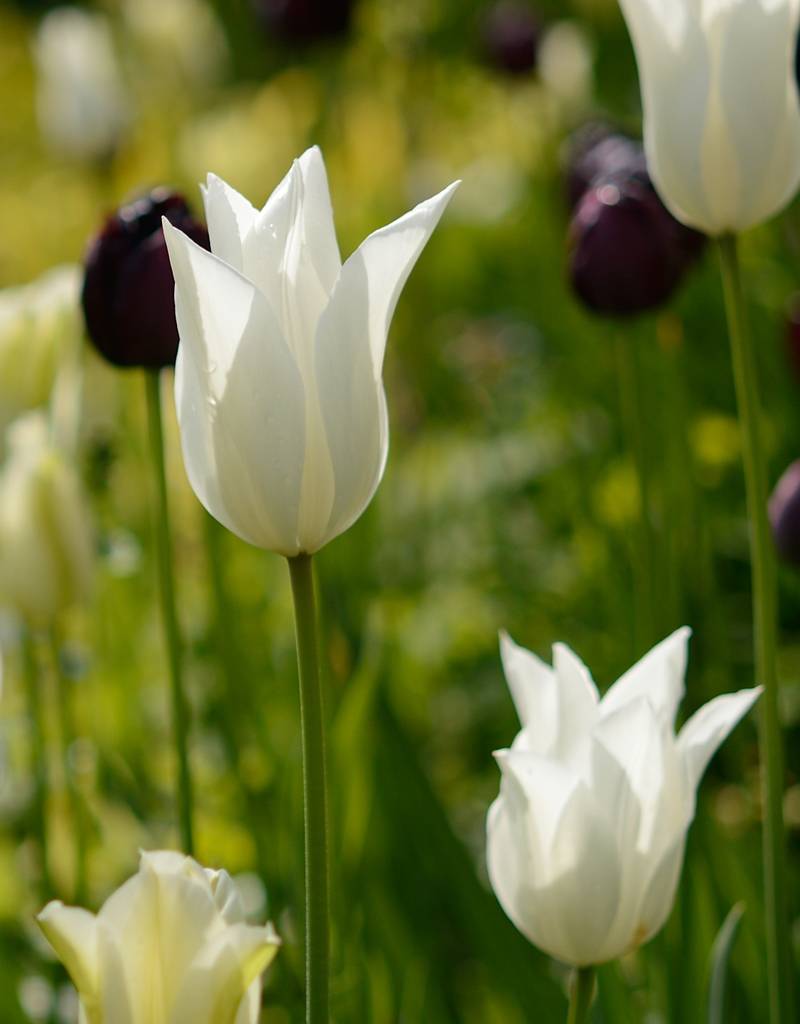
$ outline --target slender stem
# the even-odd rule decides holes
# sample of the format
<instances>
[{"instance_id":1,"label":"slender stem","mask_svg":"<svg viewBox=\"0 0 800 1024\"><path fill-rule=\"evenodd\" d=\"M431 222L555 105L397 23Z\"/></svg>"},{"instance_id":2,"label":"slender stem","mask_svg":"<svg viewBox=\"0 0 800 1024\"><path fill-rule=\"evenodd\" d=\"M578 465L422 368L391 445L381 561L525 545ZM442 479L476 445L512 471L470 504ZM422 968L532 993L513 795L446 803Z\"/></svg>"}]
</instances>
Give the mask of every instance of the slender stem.
<instances>
[{"instance_id":1,"label":"slender stem","mask_svg":"<svg viewBox=\"0 0 800 1024\"><path fill-rule=\"evenodd\" d=\"M42 708L40 675L33 638L28 628L24 626L21 633L27 708L31 731L32 775L34 780L33 807L33 827L39 850L42 895L46 900L53 895L54 890L49 868L49 852L47 818L48 780L47 749Z\"/></svg>"},{"instance_id":2,"label":"slender stem","mask_svg":"<svg viewBox=\"0 0 800 1024\"><path fill-rule=\"evenodd\" d=\"M288 559L294 603L300 689L304 790L306 910L306 992L307 1024L329 1024L329 903L327 807L324 720L319 672L315 598L311 556L302 554Z\"/></svg>"},{"instance_id":3,"label":"slender stem","mask_svg":"<svg viewBox=\"0 0 800 1024\"><path fill-rule=\"evenodd\" d=\"M184 852L191 855L194 851L193 832L192 789L188 753L188 711L182 679L182 651L176 610L167 487L165 470L163 430L158 371L146 371L146 387L150 433L150 452L156 494L155 527L162 620L168 655L174 738L178 767L178 805L181 839Z\"/></svg>"},{"instance_id":4,"label":"slender stem","mask_svg":"<svg viewBox=\"0 0 800 1024\"><path fill-rule=\"evenodd\" d=\"M594 997L595 981L595 967L585 967L575 968L570 983L570 992L567 1024L586 1024L589 1019L589 1012Z\"/></svg>"},{"instance_id":5,"label":"slender stem","mask_svg":"<svg viewBox=\"0 0 800 1024\"><path fill-rule=\"evenodd\" d=\"M75 846L75 879L74 902L80 906L86 902L87 882L87 839L86 822L80 794L71 763L70 755L76 732L70 692L70 683L63 670L59 637L57 629L54 625L49 632L51 655L56 677L61 750L64 781L72 820L73 834Z\"/></svg>"},{"instance_id":6,"label":"slender stem","mask_svg":"<svg viewBox=\"0 0 800 1024\"><path fill-rule=\"evenodd\" d=\"M752 588L756 679L764 688L759 709L759 728L764 806L763 848L769 994L769 1019L772 1024L789 1024L793 1019L792 1010L790 937L788 928L784 825L783 820L783 750L778 708L778 686L776 664L777 632L777 589L774 556L767 514L768 493L755 355L746 320L744 299L735 236L729 235L719 239L719 250L739 414L750 531Z\"/></svg>"},{"instance_id":7,"label":"slender stem","mask_svg":"<svg viewBox=\"0 0 800 1024\"><path fill-rule=\"evenodd\" d=\"M655 597L657 582L655 578L654 557L656 548L652 518L650 475L645 441L648 428L648 419L643 409L641 392L643 377L638 341L631 331L619 330L617 334L617 355L621 418L627 447L634 461L639 503L639 515L635 571L638 594L637 608L641 635L637 638L641 649L645 649L655 641Z\"/></svg>"}]
</instances>

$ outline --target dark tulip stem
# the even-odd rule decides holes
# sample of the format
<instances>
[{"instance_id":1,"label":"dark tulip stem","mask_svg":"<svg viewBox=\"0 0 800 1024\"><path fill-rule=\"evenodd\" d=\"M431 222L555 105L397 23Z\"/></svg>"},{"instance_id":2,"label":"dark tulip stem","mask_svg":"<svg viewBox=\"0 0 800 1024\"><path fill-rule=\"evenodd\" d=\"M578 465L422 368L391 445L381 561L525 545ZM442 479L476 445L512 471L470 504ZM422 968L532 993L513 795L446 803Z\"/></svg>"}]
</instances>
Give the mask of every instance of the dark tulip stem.
<instances>
[{"instance_id":1,"label":"dark tulip stem","mask_svg":"<svg viewBox=\"0 0 800 1024\"><path fill-rule=\"evenodd\" d=\"M194 852L192 787L188 751L188 708L183 684L182 667L182 648L176 609L168 498L165 468L163 426L160 393L160 372L155 370L145 372L149 425L150 457L153 473L155 496L155 531L162 620L168 658L174 739L178 769L178 814L183 852L192 856Z\"/></svg>"},{"instance_id":2,"label":"dark tulip stem","mask_svg":"<svg viewBox=\"0 0 800 1024\"><path fill-rule=\"evenodd\" d=\"M328 825L324 714L319 668L315 594L311 556L302 554L288 559L294 604L300 689L304 795L306 908L306 1024L329 1024L329 892Z\"/></svg>"},{"instance_id":3,"label":"dark tulip stem","mask_svg":"<svg viewBox=\"0 0 800 1024\"><path fill-rule=\"evenodd\" d=\"M49 638L57 692L56 706L58 710L62 767L73 832L75 869L74 903L80 906L86 902L88 876L87 867L88 842L86 817L70 756L75 737L74 717L70 689L70 683L63 670L60 639L57 628L52 626Z\"/></svg>"},{"instance_id":4,"label":"dark tulip stem","mask_svg":"<svg viewBox=\"0 0 800 1024\"><path fill-rule=\"evenodd\" d=\"M594 997L595 983L595 967L581 967L575 968L570 982L569 999L569 1006L567 1024L585 1024L589 1021L591 1005Z\"/></svg>"},{"instance_id":5,"label":"dark tulip stem","mask_svg":"<svg viewBox=\"0 0 800 1024\"><path fill-rule=\"evenodd\" d=\"M750 533L751 568L756 681L764 687L759 709L759 739L762 767L764 817L763 847L769 998L769 1021L773 1024L789 1024L793 1021L791 981L791 949L788 919L783 802L784 763L778 705L777 652L777 587L774 551L769 527L767 473L762 432L762 414L758 391L756 358L746 319L745 304L735 235L719 238L719 253L739 414Z\"/></svg>"}]
</instances>

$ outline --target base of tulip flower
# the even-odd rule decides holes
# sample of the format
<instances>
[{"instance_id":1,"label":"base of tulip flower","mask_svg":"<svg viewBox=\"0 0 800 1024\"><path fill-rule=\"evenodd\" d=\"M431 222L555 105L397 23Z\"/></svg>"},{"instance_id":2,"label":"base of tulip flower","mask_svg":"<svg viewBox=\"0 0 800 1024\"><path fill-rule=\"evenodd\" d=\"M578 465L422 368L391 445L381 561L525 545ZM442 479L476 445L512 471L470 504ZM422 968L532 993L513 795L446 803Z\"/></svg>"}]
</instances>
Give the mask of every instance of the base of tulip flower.
<instances>
[{"instance_id":1,"label":"base of tulip flower","mask_svg":"<svg viewBox=\"0 0 800 1024\"><path fill-rule=\"evenodd\" d=\"M778 710L777 647L777 588L774 551L768 518L768 490L755 352L747 324L736 237L726 235L719 238L718 244L742 441L742 457L745 477L750 535L755 666L756 681L764 687L759 716L759 738L764 794L763 850L767 948L771 1024L788 1024L793 1021L791 971L792 958L786 895L786 845L783 815L784 762L781 730Z\"/></svg>"},{"instance_id":2,"label":"base of tulip flower","mask_svg":"<svg viewBox=\"0 0 800 1024\"><path fill-rule=\"evenodd\" d=\"M316 611L312 562L310 555L302 554L288 559L294 604L299 675L303 763L305 848L306 912L306 992L307 1024L329 1024L329 963L330 959L327 783L325 760L325 731L319 669Z\"/></svg>"},{"instance_id":3,"label":"base of tulip flower","mask_svg":"<svg viewBox=\"0 0 800 1024\"><path fill-rule=\"evenodd\" d=\"M567 1024L585 1024L589 1019L590 1008L594 998L596 969L592 966L575 968L570 982L569 997L569 1006Z\"/></svg>"}]
</instances>

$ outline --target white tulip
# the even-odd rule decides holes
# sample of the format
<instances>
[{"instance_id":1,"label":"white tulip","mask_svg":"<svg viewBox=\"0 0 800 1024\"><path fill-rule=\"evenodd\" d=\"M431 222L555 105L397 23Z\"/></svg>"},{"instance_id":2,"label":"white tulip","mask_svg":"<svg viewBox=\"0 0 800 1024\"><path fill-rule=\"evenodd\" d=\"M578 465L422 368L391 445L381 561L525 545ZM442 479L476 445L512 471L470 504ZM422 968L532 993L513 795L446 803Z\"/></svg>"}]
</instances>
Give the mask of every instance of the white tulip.
<instances>
[{"instance_id":1,"label":"white tulip","mask_svg":"<svg viewBox=\"0 0 800 1024\"><path fill-rule=\"evenodd\" d=\"M686 834L695 812L696 790L712 754L758 697L759 688L716 697L694 714L675 737L675 716L683 694L689 630L683 627L659 644L613 685L601 700L587 668L567 646L555 644L552 668L502 634L501 650L505 674L522 726L511 748L495 753L502 772L500 794L490 808L487 821L489 879L502 906L517 928L546 953L567 963L583 967L612 960L646 941L660 929L670 912L681 868Z\"/></svg>"},{"instance_id":2,"label":"white tulip","mask_svg":"<svg viewBox=\"0 0 800 1024\"><path fill-rule=\"evenodd\" d=\"M86 599L91 587L94 559L90 512L75 465L52 441L46 416L41 412L30 412L13 423L6 433L8 454L0 472L0 599L7 601L22 614L48 621L64 608Z\"/></svg>"},{"instance_id":3,"label":"white tulip","mask_svg":"<svg viewBox=\"0 0 800 1024\"><path fill-rule=\"evenodd\" d=\"M142 852L139 871L108 899L97 915L53 901L37 916L40 927L68 971L79 993L82 1024L257 1024L260 1015L261 975L276 954L280 941L270 923L263 927L247 925L239 893L226 872L206 870L191 858L174 852Z\"/></svg>"},{"instance_id":4,"label":"white tulip","mask_svg":"<svg viewBox=\"0 0 800 1024\"><path fill-rule=\"evenodd\" d=\"M189 481L202 504L221 523L249 543L289 556L314 552L350 526L367 507L382 477L388 450L388 426L382 369L387 333L400 292L458 183L373 234L342 264L335 233L326 173L320 151L314 146L296 162L260 212L217 176L209 175L204 194L212 254L199 247L165 220L164 228L176 283L176 309L180 343L176 366L175 392L184 459Z\"/></svg>"},{"instance_id":5,"label":"white tulip","mask_svg":"<svg viewBox=\"0 0 800 1024\"><path fill-rule=\"evenodd\" d=\"M101 161L112 155L130 121L130 111L108 21L104 16L75 7L59 7L45 16L37 33L34 50L38 75L38 117L43 136L52 147L70 157Z\"/></svg>"},{"instance_id":6,"label":"white tulip","mask_svg":"<svg viewBox=\"0 0 800 1024\"><path fill-rule=\"evenodd\" d=\"M645 146L650 173L663 201L680 221L713 235L742 230L767 219L790 201L800 180L800 109L794 63L800 5L799 0L619 0L636 52L643 101Z\"/></svg>"}]
</instances>

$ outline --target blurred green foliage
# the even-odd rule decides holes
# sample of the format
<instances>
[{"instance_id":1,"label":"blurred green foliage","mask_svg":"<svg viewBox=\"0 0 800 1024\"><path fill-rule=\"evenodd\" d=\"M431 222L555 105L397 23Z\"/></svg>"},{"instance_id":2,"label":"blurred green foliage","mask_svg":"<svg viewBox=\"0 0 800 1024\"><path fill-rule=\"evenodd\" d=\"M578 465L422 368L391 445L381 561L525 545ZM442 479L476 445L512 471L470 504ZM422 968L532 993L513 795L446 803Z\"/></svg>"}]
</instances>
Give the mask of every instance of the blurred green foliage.
<instances>
[{"instance_id":1,"label":"blurred green foliage","mask_svg":"<svg viewBox=\"0 0 800 1024\"><path fill-rule=\"evenodd\" d=\"M189 23L170 44L135 35L121 5L107 3L136 116L112 163L95 168L53 155L37 131L32 40L43 3L0 5L0 284L22 283L55 263L77 260L104 212L143 186L173 182L200 204L195 184L211 169L261 203L305 145L318 142L328 164L342 250L458 175L465 184L409 282L391 333L386 367L393 444L385 481L364 518L318 557L329 717L334 877L334 1018L340 1022L485 1024L562 1019L564 975L515 932L488 889L483 861L483 818L499 784L491 751L510 742L517 726L496 653L499 627L544 656L555 639L575 647L605 687L651 644L685 621L694 629L685 713L715 694L752 683L747 536L731 376L713 249L670 309L625 325L595 320L577 307L565 280L567 214L559 161L564 137L583 117L601 112L636 130L639 97L630 45L613 0L540 3L544 20L570 18L583 29L591 51L595 82L580 102L560 96L533 74L508 79L481 60L479 0L364 0L356 5L352 31L339 41L297 48L264 38L246 0L214 2L229 57L216 76L196 76L162 46L192 44ZM286 944L266 980L264 1021L302 1021L302 810L296 675L288 579L282 560L254 551L209 521L187 487L171 414L168 441L180 598L192 708L192 763L198 784L198 859L241 876L254 916L271 915ZM137 849L176 843L165 661L157 613L141 375L114 372L86 351L81 456L95 511L99 567L94 600L63 623L61 659L72 690L79 736L69 751L91 827L89 897L94 908L135 868ZM597 1024L697 1024L704 1020L711 944L733 903L746 907L729 968L726 1022L762 1021L765 992L755 729L749 721L725 745L704 782L676 910L663 934L638 953L600 972ZM31 837L31 748L18 632L10 616L4 629L5 686L0 713L0 998L3 1022L73 1020L65 979L31 922L43 898ZM800 448L800 385L787 370L782 331L784 305L800 279L796 209L747 238L744 259L759 346L774 479ZM800 857L800 585L788 570L782 578L782 674L790 779L787 801L794 891ZM49 819L54 887L69 900L74 872L67 795L54 751ZM35 651L48 686L47 727L57 751L53 663L42 637ZM647 466L651 535L643 531L633 444Z\"/></svg>"}]
</instances>

